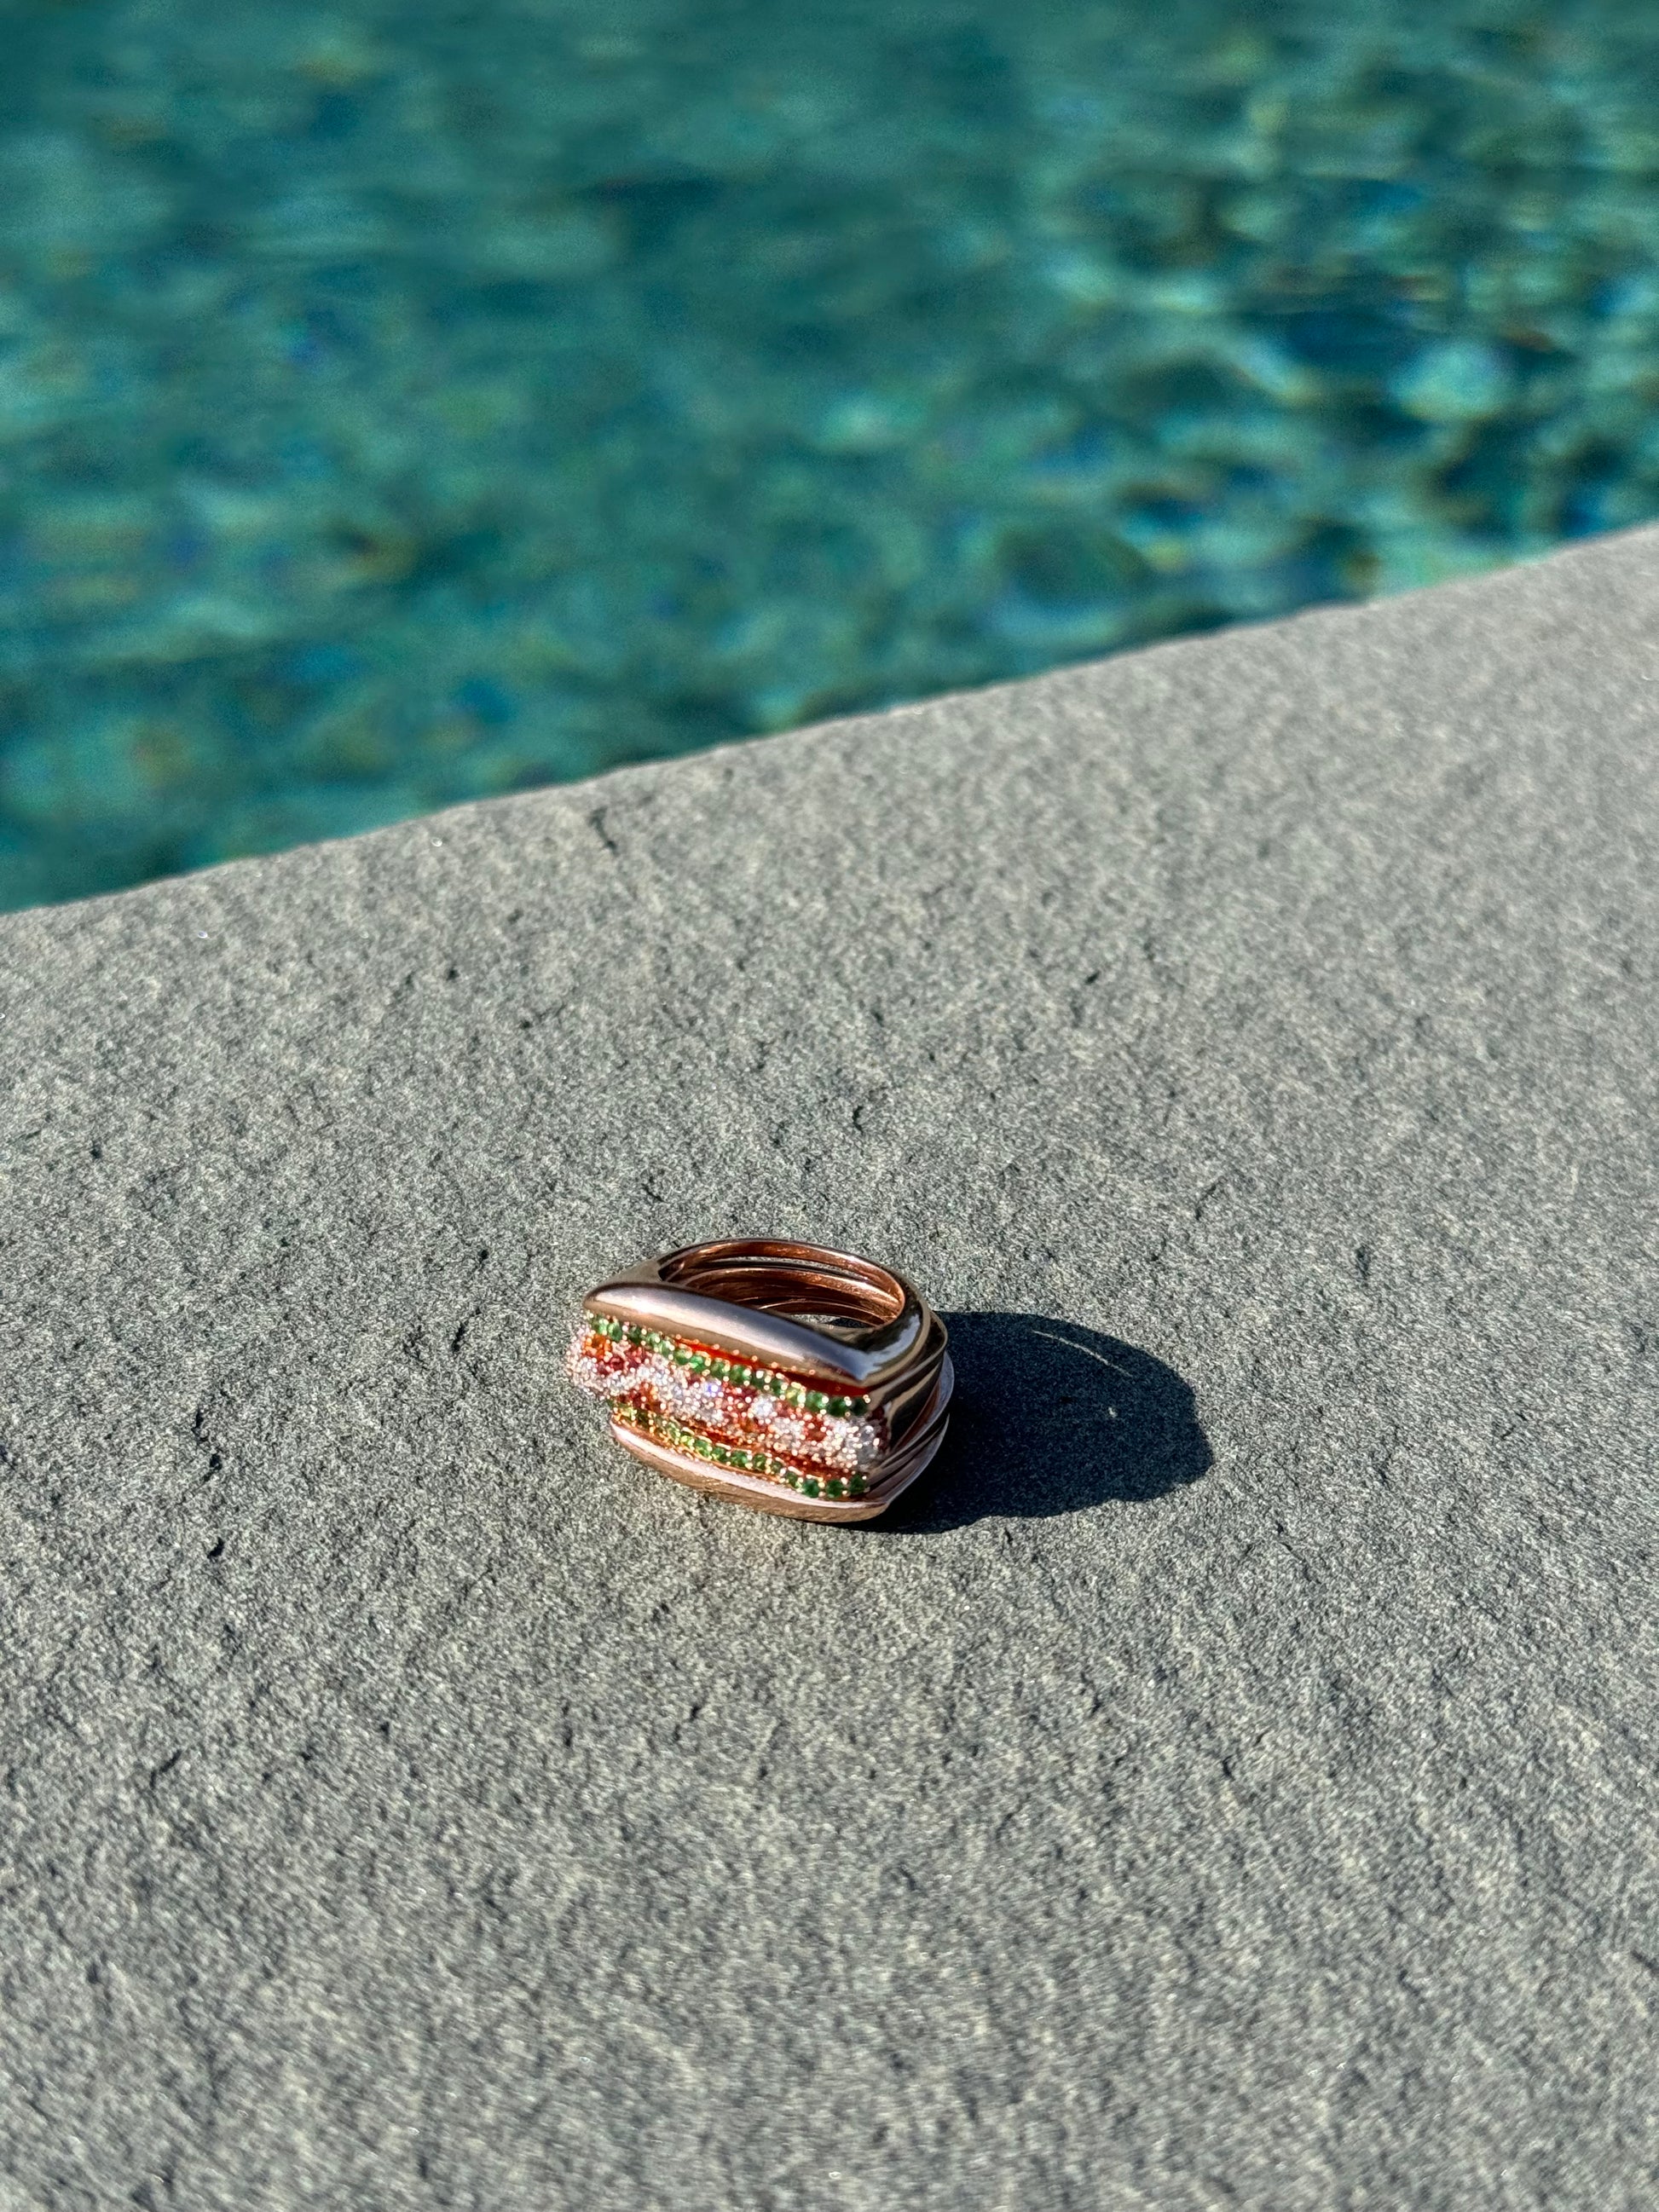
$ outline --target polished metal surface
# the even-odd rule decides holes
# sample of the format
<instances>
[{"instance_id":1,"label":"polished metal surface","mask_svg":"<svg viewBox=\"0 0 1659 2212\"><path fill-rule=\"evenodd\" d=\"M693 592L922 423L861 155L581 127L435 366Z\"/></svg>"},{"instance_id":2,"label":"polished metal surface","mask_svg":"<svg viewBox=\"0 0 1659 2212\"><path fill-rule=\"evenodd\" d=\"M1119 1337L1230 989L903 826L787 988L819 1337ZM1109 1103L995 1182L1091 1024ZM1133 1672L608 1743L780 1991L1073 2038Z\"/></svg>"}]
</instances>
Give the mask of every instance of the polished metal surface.
<instances>
[{"instance_id":1,"label":"polished metal surface","mask_svg":"<svg viewBox=\"0 0 1659 2212\"><path fill-rule=\"evenodd\" d=\"M801 1370L879 1396L920 1362L937 1363L944 1352L946 1332L913 1285L896 1273L827 1248L781 1240L723 1240L681 1249L646 1262L588 1293L587 1309L621 1320L641 1322L670 1334L693 1334L741 1356Z\"/></svg>"},{"instance_id":2,"label":"polished metal surface","mask_svg":"<svg viewBox=\"0 0 1659 2212\"><path fill-rule=\"evenodd\" d=\"M929 1466L945 1437L955 1379L944 1324L906 1277L857 1255L787 1239L727 1239L699 1243L658 1256L593 1289L583 1303L589 1314L641 1327L819 1382L832 1391L857 1393L884 1425L885 1448L870 1471L868 1490L858 1497L807 1497L769 1477L714 1466L614 1417L610 1423L614 1439L646 1464L699 1491L761 1510L823 1522L860 1522L880 1515Z\"/></svg>"}]
</instances>

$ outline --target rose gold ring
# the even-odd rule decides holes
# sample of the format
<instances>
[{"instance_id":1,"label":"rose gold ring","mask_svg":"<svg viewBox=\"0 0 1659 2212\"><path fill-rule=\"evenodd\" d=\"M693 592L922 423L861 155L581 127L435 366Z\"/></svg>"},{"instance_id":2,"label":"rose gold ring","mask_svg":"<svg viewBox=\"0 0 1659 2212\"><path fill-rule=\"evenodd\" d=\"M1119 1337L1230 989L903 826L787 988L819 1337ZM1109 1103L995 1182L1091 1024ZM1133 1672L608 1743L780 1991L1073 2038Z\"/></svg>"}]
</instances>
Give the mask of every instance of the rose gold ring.
<instances>
[{"instance_id":1,"label":"rose gold ring","mask_svg":"<svg viewBox=\"0 0 1659 2212\"><path fill-rule=\"evenodd\" d=\"M855 1522L876 1517L925 1470L943 1442L954 1380L944 1324L904 1277L866 1260L813 1245L776 1239L701 1243L663 1255L589 1292L568 1358L572 1380L608 1404L612 1437L647 1464L690 1486L754 1509L817 1521Z\"/></svg>"}]
</instances>

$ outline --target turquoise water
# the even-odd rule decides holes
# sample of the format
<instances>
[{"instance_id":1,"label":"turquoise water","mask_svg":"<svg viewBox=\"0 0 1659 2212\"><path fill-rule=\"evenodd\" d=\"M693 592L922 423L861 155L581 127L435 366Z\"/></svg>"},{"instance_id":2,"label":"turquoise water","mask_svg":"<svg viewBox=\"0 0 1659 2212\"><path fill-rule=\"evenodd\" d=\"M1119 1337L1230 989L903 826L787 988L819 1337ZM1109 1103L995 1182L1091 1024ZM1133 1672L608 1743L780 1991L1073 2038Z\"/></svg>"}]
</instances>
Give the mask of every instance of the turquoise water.
<instances>
[{"instance_id":1,"label":"turquoise water","mask_svg":"<svg viewBox=\"0 0 1659 2212\"><path fill-rule=\"evenodd\" d=\"M1639 4L1241 7L997 0L508 0L280 8L242 0L0 1L0 903L64 897L850 709L1029 672L1148 639L1431 581L1659 513L1659 7Z\"/></svg>"}]
</instances>

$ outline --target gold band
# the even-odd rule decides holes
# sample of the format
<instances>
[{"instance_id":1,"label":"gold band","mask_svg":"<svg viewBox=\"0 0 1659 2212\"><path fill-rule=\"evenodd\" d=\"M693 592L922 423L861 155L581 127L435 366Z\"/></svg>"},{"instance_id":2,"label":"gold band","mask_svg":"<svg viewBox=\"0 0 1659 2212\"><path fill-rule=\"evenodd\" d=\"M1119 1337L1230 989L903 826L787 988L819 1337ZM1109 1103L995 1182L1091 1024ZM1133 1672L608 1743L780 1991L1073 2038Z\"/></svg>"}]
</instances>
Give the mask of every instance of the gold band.
<instances>
[{"instance_id":1,"label":"gold band","mask_svg":"<svg viewBox=\"0 0 1659 2212\"><path fill-rule=\"evenodd\" d=\"M954 1378L943 1323L905 1277L855 1255L786 1240L717 1240L672 1251L590 1291L568 1362L577 1384L608 1402L613 1437L647 1464L698 1490L754 1509L819 1521L862 1521L881 1514L931 1462L945 1436Z\"/></svg>"}]
</instances>

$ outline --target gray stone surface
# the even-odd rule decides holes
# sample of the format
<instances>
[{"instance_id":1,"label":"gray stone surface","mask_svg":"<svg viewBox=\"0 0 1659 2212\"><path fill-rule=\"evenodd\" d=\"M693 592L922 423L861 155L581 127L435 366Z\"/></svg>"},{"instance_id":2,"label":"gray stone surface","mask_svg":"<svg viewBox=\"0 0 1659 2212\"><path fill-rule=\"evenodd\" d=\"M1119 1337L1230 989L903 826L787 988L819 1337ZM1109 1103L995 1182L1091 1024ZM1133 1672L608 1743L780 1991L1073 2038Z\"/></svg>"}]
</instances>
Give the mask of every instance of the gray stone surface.
<instances>
[{"instance_id":1,"label":"gray stone surface","mask_svg":"<svg viewBox=\"0 0 1659 2212\"><path fill-rule=\"evenodd\" d=\"M7 2207L847 2210L1648 2206L1659 2185L1654 1473L1655 744L1659 535L1632 535L1475 584L1199 642L514 801L0 925L6 1073L0 2191ZM586 1283L652 1248L748 1225L845 1241L910 1267L956 1319L963 1404L956 1448L890 1526L823 1530L703 1504L611 1451L558 1375L562 1336Z\"/></svg>"}]
</instances>

